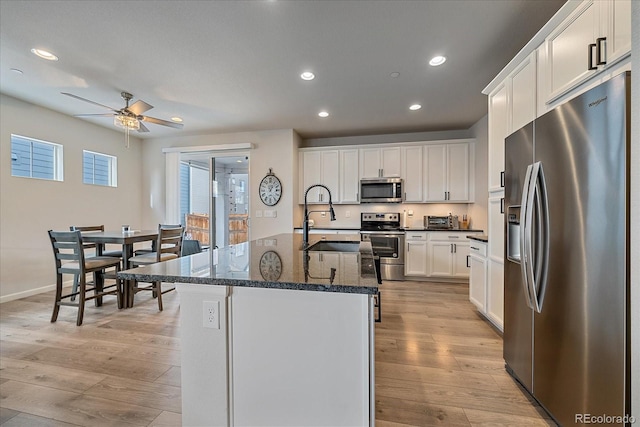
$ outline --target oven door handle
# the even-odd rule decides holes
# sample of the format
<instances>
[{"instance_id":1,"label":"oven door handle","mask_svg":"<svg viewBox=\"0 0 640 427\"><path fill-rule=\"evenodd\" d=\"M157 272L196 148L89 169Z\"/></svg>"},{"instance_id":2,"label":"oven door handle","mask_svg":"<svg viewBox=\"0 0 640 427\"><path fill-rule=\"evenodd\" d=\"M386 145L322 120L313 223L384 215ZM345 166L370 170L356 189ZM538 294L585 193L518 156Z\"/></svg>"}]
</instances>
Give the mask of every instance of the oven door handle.
<instances>
[{"instance_id":1,"label":"oven door handle","mask_svg":"<svg viewBox=\"0 0 640 427\"><path fill-rule=\"evenodd\" d=\"M392 231L360 231L360 234L375 235L382 237L393 237L402 236L406 233L400 231L396 232Z\"/></svg>"}]
</instances>

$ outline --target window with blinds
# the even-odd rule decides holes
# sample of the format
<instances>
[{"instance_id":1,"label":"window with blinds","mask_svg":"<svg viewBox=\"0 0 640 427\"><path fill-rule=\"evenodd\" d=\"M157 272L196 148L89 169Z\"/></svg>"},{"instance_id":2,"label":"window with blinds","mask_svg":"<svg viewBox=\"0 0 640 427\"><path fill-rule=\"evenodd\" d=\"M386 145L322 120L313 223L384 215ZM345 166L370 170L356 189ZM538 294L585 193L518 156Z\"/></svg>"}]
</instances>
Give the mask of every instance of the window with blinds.
<instances>
[{"instance_id":1,"label":"window with blinds","mask_svg":"<svg viewBox=\"0 0 640 427\"><path fill-rule=\"evenodd\" d=\"M83 150L83 183L104 186L117 187L117 157L95 152Z\"/></svg>"},{"instance_id":2,"label":"window with blinds","mask_svg":"<svg viewBox=\"0 0 640 427\"><path fill-rule=\"evenodd\" d=\"M63 181L63 149L62 145L13 134L11 136L11 172L12 176L50 180Z\"/></svg>"}]
</instances>

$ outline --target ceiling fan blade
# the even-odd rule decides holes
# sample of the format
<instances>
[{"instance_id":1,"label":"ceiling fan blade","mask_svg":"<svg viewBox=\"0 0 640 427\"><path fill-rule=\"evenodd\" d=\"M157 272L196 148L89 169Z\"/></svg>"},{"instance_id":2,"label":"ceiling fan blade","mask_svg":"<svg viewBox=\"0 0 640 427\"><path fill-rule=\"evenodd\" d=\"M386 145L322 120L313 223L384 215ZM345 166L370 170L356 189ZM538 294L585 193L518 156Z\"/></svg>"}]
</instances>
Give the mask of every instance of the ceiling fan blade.
<instances>
[{"instance_id":1,"label":"ceiling fan blade","mask_svg":"<svg viewBox=\"0 0 640 427\"><path fill-rule=\"evenodd\" d=\"M109 113L106 113L102 114L79 114L73 116L75 117L112 117L116 115L117 114Z\"/></svg>"},{"instance_id":2,"label":"ceiling fan blade","mask_svg":"<svg viewBox=\"0 0 640 427\"><path fill-rule=\"evenodd\" d=\"M135 103L128 107L129 111L130 111L137 115L140 115L145 112L153 108L153 106L141 100L139 100L135 102Z\"/></svg>"},{"instance_id":3,"label":"ceiling fan blade","mask_svg":"<svg viewBox=\"0 0 640 427\"><path fill-rule=\"evenodd\" d=\"M149 129L141 122L139 122L140 128L139 126L138 132L149 132Z\"/></svg>"},{"instance_id":4,"label":"ceiling fan blade","mask_svg":"<svg viewBox=\"0 0 640 427\"><path fill-rule=\"evenodd\" d=\"M183 129L183 124L179 123L175 123L173 122L160 119L147 116L143 116L140 120L147 122L175 128L179 129Z\"/></svg>"},{"instance_id":5,"label":"ceiling fan blade","mask_svg":"<svg viewBox=\"0 0 640 427\"><path fill-rule=\"evenodd\" d=\"M83 98L76 95L74 95L70 93L61 92L61 94L86 102L105 108L115 112L119 111L109 106L108 106Z\"/></svg>"}]
</instances>

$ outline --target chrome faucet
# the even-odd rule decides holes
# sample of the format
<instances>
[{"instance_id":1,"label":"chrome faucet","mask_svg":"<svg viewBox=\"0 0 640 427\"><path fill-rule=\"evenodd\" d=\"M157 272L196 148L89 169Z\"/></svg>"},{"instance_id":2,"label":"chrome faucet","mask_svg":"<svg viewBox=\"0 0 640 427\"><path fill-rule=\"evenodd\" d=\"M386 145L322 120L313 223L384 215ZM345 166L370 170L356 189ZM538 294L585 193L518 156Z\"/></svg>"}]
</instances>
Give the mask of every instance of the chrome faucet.
<instances>
[{"instance_id":1,"label":"chrome faucet","mask_svg":"<svg viewBox=\"0 0 640 427\"><path fill-rule=\"evenodd\" d=\"M322 184L315 184L308 187L305 192L304 197L304 208L303 231L303 250L307 247L308 242L309 230L309 215L314 212L330 212L330 221L335 221L336 218L332 203L332 196L330 191L328 187ZM327 190L329 197L329 210L320 210L308 211L307 196L309 191L315 187L321 187Z\"/></svg>"}]
</instances>

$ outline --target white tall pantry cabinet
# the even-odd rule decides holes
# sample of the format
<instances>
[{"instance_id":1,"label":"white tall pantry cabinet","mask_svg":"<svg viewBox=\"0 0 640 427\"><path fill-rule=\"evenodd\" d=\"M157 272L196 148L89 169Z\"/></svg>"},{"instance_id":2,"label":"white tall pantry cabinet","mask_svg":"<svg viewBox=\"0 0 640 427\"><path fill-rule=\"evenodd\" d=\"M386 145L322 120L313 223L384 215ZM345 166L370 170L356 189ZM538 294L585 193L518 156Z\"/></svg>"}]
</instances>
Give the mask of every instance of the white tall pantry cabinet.
<instances>
[{"instance_id":1,"label":"white tall pantry cabinet","mask_svg":"<svg viewBox=\"0 0 640 427\"><path fill-rule=\"evenodd\" d=\"M487 87L483 92L488 95L488 235L486 307L484 314L501 330L503 325L504 277L504 237L505 233L504 200L505 138L512 133L556 106L622 72L630 69L631 21L631 0L585 0L567 2Z\"/></svg>"},{"instance_id":2,"label":"white tall pantry cabinet","mask_svg":"<svg viewBox=\"0 0 640 427\"><path fill-rule=\"evenodd\" d=\"M503 325L504 235L504 179L505 139L509 134L536 118L536 54L534 50L489 96L489 136L488 143L489 159L488 172L489 178L488 223L489 229L488 254L487 315L501 330Z\"/></svg>"}]
</instances>

